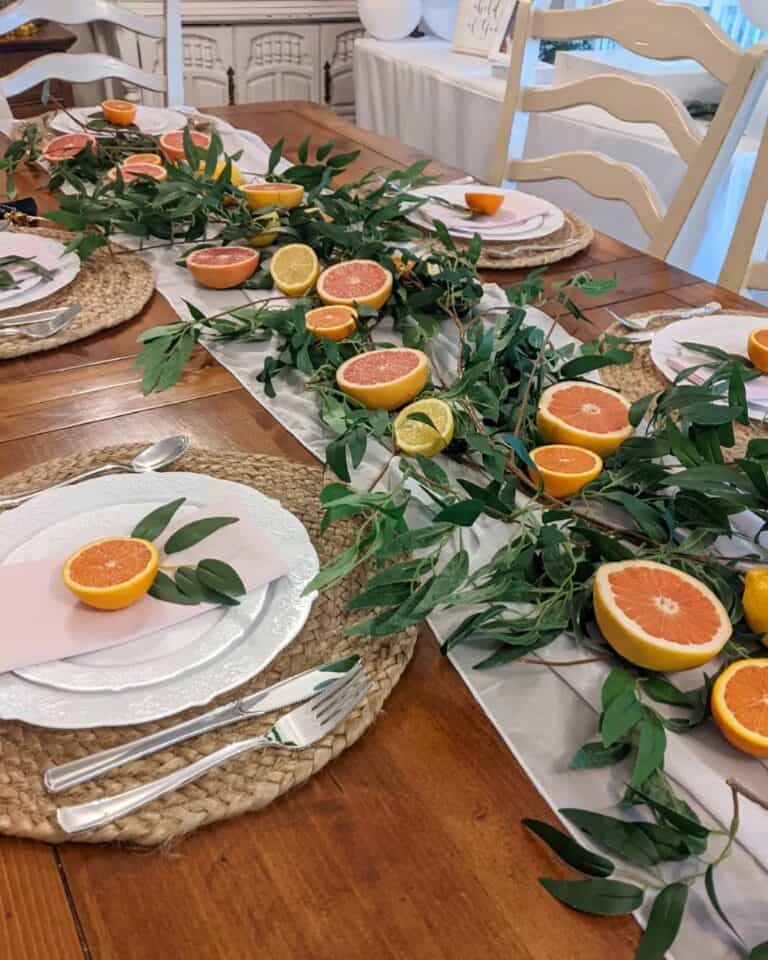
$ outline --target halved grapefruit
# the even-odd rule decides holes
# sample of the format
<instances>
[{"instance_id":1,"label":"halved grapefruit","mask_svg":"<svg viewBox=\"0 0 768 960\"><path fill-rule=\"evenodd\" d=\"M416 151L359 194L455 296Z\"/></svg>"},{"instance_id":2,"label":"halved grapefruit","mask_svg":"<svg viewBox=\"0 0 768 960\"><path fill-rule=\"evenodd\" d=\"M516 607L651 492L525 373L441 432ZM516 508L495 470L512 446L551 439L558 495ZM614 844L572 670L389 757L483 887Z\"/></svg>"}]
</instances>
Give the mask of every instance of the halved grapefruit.
<instances>
[{"instance_id":1,"label":"halved grapefruit","mask_svg":"<svg viewBox=\"0 0 768 960\"><path fill-rule=\"evenodd\" d=\"M595 576L593 594L596 619L603 636L620 655L635 665L656 671L677 671L691 669L705 664L719 653L731 637L732 629L729 617L722 603L704 583L670 566L652 561L629 560L601 565Z\"/></svg>"},{"instance_id":2,"label":"halved grapefruit","mask_svg":"<svg viewBox=\"0 0 768 960\"><path fill-rule=\"evenodd\" d=\"M557 498L563 498L575 494L600 474L603 468L602 458L592 451L566 444L554 444L536 448L530 452L530 457L536 465L536 469L529 468L529 475L534 483L542 482L545 494Z\"/></svg>"},{"instance_id":3,"label":"halved grapefruit","mask_svg":"<svg viewBox=\"0 0 768 960\"><path fill-rule=\"evenodd\" d=\"M716 680L712 690L711 703L712 715L723 736L737 749L757 757L768 757L768 659L744 659L731 664Z\"/></svg>"},{"instance_id":4,"label":"halved grapefruit","mask_svg":"<svg viewBox=\"0 0 768 960\"><path fill-rule=\"evenodd\" d=\"M183 131L179 130L163 134L159 140L160 146L167 159L171 162L175 162L181 159L185 159L183 140ZM211 140L210 136L199 131L190 131L190 137L195 146L206 151L210 146Z\"/></svg>"},{"instance_id":5,"label":"halved grapefruit","mask_svg":"<svg viewBox=\"0 0 768 960\"><path fill-rule=\"evenodd\" d=\"M122 161L121 166L127 166L135 164L152 164L161 166L163 162L163 159L160 154L147 152L149 153L137 153L129 155Z\"/></svg>"},{"instance_id":6,"label":"halved grapefruit","mask_svg":"<svg viewBox=\"0 0 768 960\"><path fill-rule=\"evenodd\" d=\"M114 99L112 100L106 100L101 103L102 112L107 122L116 126L127 126L133 123L136 116L137 110L137 105L126 100Z\"/></svg>"},{"instance_id":7,"label":"halved grapefruit","mask_svg":"<svg viewBox=\"0 0 768 960\"><path fill-rule=\"evenodd\" d=\"M323 303L353 306L357 304L379 309L385 304L392 292L393 284L392 274L377 262L369 260L353 260L330 267L321 274L317 283L317 292Z\"/></svg>"},{"instance_id":8,"label":"halved grapefruit","mask_svg":"<svg viewBox=\"0 0 768 960\"><path fill-rule=\"evenodd\" d=\"M575 381L565 381L549 387L541 394L537 416L537 425L544 439L549 443L572 444L592 451L602 456L611 455L634 431L629 422L630 403L620 394L597 384Z\"/></svg>"},{"instance_id":9,"label":"halved grapefruit","mask_svg":"<svg viewBox=\"0 0 768 960\"><path fill-rule=\"evenodd\" d=\"M768 372L768 328L760 328L750 332L748 340L748 355L754 366L762 372Z\"/></svg>"},{"instance_id":10,"label":"halved grapefruit","mask_svg":"<svg viewBox=\"0 0 768 960\"><path fill-rule=\"evenodd\" d=\"M87 147L94 148L97 140L91 135L84 133L62 135L54 138L46 145L43 154L44 159L53 163L71 159Z\"/></svg>"},{"instance_id":11,"label":"halved grapefruit","mask_svg":"<svg viewBox=\"0 0 768 960\"><path fill-rule=\"evenodd\" d=\"M215 289L226 289L239 286L251 277L259 265L259 254L250 248L239 246L225 246L196 250L187 257L186 265L196 281L203 286Z\"/></svg>"},{"instance_id":12,"label":"halved grapefruit","mask_svg":"<svg viewBox=\"0 0 768 960\"><path fill-rule=\"evenodd\" d=\"M321 307L310 310L305 315L305 324L307 329L319 337L336 341L340 341L351 335L356 328L357 313L352 307L335 305Z\"/></svg>"},{"instance_id":13,"label":"halved grapefruit","mask_svg":"<svg viewBox=\"0 0 768 960\"><path fill-rule=\"evenodd\" d=\"M129 164L121 164L119 169L124 182L129 183L138 179L142 176L149 177L160 182L165 181L168 176L167 170L162 166L152 163L140 163L136 162ZM108 171L106 176L109 181L114 183L117 179L117 168L113 167Z\"/></svg>"},{"instance_id":14,"label":"halved grapefruit","mask_svg":"<svg viewBox=\"0 0 768 960\"><path fill-rule=\"evenodd\" d=\"M243 187L249 209L257 210L274 206L289 209L299 206L303 200L305 191L303 186L289 183L251 183Z\"/></svg>"},{"instance_id":15,"label":"halved grapefruit","mask_svg":"<svg viewBox=\"0 0 768 960\"><path fill-rule=\"evenodd\" d=\"M368 351L344 362L337 370L336 378L339 388L371 409L396 409L409 402L424 389L430 374L426 355L420 350L402 347Z\"/></svg>"},{"instance_id":16,"label":"halved grapefruit","mask_svg":"<svg viewBox=\"0 0 768 960\"><path fill-rule=\"evenodd\" d=\"M146 594L152 585L159 566L159 553L151 542L136 538L107 538L90 543L71 555L64 564L62 575L65 585L83 602L100 610L117 610L130 606Z\"/></svg>"}]
</instances>

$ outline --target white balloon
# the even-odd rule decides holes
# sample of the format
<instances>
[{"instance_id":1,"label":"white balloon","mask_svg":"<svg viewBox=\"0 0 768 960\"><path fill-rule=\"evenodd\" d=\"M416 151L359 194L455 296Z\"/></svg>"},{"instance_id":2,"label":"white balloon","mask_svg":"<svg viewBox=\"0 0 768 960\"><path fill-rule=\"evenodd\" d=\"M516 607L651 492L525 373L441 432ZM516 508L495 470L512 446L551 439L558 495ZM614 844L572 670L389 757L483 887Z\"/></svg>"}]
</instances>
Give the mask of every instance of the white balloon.
<instances>
[{"instance_id":1,"label":"white balloon","mask_svg":"<svg viewBox=\"0 0 768 960\"><path fill-rule=\"evenodd\" d=\"M740 4L743 12L752 23L761 29L768 30L768 2L765 0L740 0Z\"/></svg>"},{"instance_id":2,"label":"white balloon","mask_svg":"<svg viewBox=\"0 0 768 960\"><path fill-rule=\"evenodd\" d=\"M424 0L423 22L425 26L431 33L444 40L452 40L458 13L459 0Z\"/></svg>"},{"instance_id":3,"label":"white balloon","mask_svg":"<svg viewBox=\"0 0 768 960\"><path fill-rule=\"evenodd\" d=\"M422 0L358 0L358 16L368 33L377 39L393 41L403 39L411 34L421 20L423 9Z\"/></svg>"}]
</instances>

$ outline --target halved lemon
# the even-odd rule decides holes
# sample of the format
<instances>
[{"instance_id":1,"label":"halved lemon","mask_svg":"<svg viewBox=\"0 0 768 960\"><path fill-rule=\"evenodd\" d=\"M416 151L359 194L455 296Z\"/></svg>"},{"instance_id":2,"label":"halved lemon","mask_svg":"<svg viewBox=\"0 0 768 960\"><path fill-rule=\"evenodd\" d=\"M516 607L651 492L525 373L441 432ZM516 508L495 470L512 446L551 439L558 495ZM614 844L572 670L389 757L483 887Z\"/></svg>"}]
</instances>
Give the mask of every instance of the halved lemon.
<instances>
[{"instance_id":1,"label":"halved lemon","mask_svg":"<svg viewBox=\"0 0 768 960\"><path fill-rule=\"evenodd\" d=\"M305 324L307 329L319 337L336 341L340 341L351 335L357 327L357 313L353 308L345 306L325 306L309 310L305 316Z\"/></svg>"},{"instance_id":2,"label":"halved lemon","mask_svg":"<svg viewBox=\"0 0 768 960\"><path fill-rule=\"evenodd\" d=\"M768 659L745 659L733 663L717 678L712 689L711 702L712 715L723 736L737 749L757 757L768 757Z\"/></svg>"},{"instance_id":3,"label":"halved lemon","mask_svg":"<svg viewBox=\"0 0 768 960\"><path fill-rule=\"evenodd\" d=\"M768 328L760 328L751 331L748 340L748 355L754 366L762 372L768 372Z\"/></svg>"},{"instance_id":4,"label":"halved lemon","mask_svg":"<svg viewBox=\"0 0 768 960\"><path fill-rule=\"evenodd\" d=\"M435 398L426 398L410 404L399 413L394 422L394 436L397 447L407 455L420 455L426 457L433 457L443 450L453 439L455 424L452 409L445 401ZM417 413L424 414L430 419L431 425L411 416Z\"/></svg>"},{"instance_id":5,"label":"halved lemon","mask_svg":"<svg viewBox=\"0 0 768 960\"><path fill-rule=\"evenodd\" d=\"M536 465L536 469L529 468L529 474L533 482L537 484L541 481L546 494L559 499L575 494L600 474L603 468L602 458L592 451L566 444L554 444L536 448L530 452L530 456Z\"/></svg>"},{"instance_id":6,"label":"halved lemon","mask_svg":"<svg viewBox=\"0 0 768 960\"><path fill-rule=\"evenodd\" d=\"M239 169L235 163L232 163L230 181L234 187L243 185L243 177ZM222 174L226 166L227 161L223 159L218 160L215 168L210 177L213 180L218 180ZM202 176L205 171L205 162L201 161L198 170L198 175Z\"/></svg>"},{"instance_id":7,"label":"halved lemon","mask_svg":"<svg viewBox=\"0 0 768 960\"><path fill-rule=\"evenodd\" d=\"M257 210L272 206L291 209L300 205L304 197L305 190L301 185L285 183L252 183L244 186L243 190L246 196L247 203L250 209Z\"/></svg>"},{"instance_id":8,"label":"halved lemon","mask_svg":"<svg viewBox=\"0 0 768 960\"><path fill-rule=\"evenodd\" d=\"M127 126L133 123L137 112L137 105L125 100L114 99L112 100L106 100L101 103L102 112L107 122L113 125L120 126Z\"/></svg>"},{"instance_id":9,"label":"halved lemon","mask_svg":"<svg viewBox=\"0 0 768 960\"><path fill-rule=\"evenodd\" d=\"M62 572L64 583L83 603L101 610L118 610L128 607L143 597L151 587L159 566L159 553L151 542L142 539L126 537L101 539L84 546L69 557L65 563Z\"/></svg>"},{"instance_id":10,"label":"halved lemon","mask_svg":"<svg viewBox=\"0 0 768 960\"><path fill-rule=\"evenodd\" d=\"M629 560L600 566L595 576L593 594L596 619L603 636L618 653L633 664L655 671L679 671L699 667L714 658L730 639L732 632L731 622L723 605L707 585L685 573L665 564L642 560Z\"/></svg>"},{"instance_id":11,"label":"halved lemon","mask_svg":"<svg viewBox=\"0 0 768 960\"><path fill-rule=\"evenodd\" d=\"M579 381L566 381L549 386L541 395L537 416L537 425L544 439L549 443L570 444L590 450L602 456L611 455L634 431L629 422L630 403L620 394L601 385Z\"/></svg>"},{"instance_id":12,"label":"halved lemon","mask_svg":"<svg viewBox=\"0 0 768 960\"><path fill-rule=\"evenodd\" d=\"M295 297L303 296L313 288L320 272L319 262L314 250L305 244L296 243L284 246L277 250L270 262L270 271L276 287L286 296Z\"/></svg>"},{"instance_id":13,"label":"halved lemon","mask_svg":"<svg viewBox=\"0 0 768 960\"><path fill-rule=\"evenodd\" d=\"M279 214L275 211L253 218L252 222L261 229L257 232L251 234L246 238L246 242L252 247L261 248L272 245L277 239L279 235L280 219Z\"/></svg>"}]
</instances>

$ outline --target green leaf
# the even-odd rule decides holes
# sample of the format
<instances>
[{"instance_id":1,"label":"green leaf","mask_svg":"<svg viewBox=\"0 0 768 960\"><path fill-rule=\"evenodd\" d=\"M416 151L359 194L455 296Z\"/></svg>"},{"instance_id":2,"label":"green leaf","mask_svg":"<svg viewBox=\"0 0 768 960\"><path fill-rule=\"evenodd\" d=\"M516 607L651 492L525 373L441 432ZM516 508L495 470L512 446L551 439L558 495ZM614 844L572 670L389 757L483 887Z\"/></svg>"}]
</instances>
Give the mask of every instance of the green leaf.
<instances>
[{"instance_id":1,"label":"green leaf","mask_svg":"<svg viewBox=\"0 0 768 960\"><path fill-rule=\"evenodd\" d=\"M608 366L621 365L631 362L634 355L632 351L615 349L608 351L604 354L596 354L577 357L563 365L559 372L562 379L567 380L579 377L586 373Z\"/></svg>"},{"instance_id":2,"label":"green leaf","mask_svg":"<svg viewBox=\"0 0 768 960\"><path fill-rule=\"evenodd\" d=\"M658 702L680 707L690 708L692 704L691 695L680 690L666 678L658 675L652 675L642 680L643 688L649 697Z\"/></svg>"},{"instance_id":3,"label":"green leaf","mask_svg":"<svg viewBox=\"0 0 768 960\"><path fill-rule=\"evenodd\" d=\"M634 691L635 685L635 679L631 674L620 668L613 668L606 677L601 692L601 700L602 710L605 711L615 699L629 690Z\"/></svg>"},{"instance_id":4,"label":"green leaf","mask_svg":"<svg viewBox=\"0 0 768 960\"><path fill-rule=\"evenodd\" d=\"M484 510L484 502L474 499L459 501L449 505L437 513L433 519L433 523L448 523L463 526L471 526L477 519Z\"/></svg>"},{"instance_id":5,"label":"green leaf","mask_svg":"<svg viewBox=\"0 0 768 960\"><path fill-rule=\"evenodd\" d=\"M626 758L633 748L627 743L617 743L610 747L604 747L602 743L595 742L586 744L578 750L571 760L571 769L591 769L605 767L617 764Z\"/></svg>"},{"instance_id":6,"label":"green leaf","mask_svg":"<svg viewBox=\"0 0 768 960\"><path fill-rule=\"evenodd\" d=\"M671 806L654 799L642 790L636 787L631 787L631 794L642 799L653 811L660 814L666 821L674 826L683 833L699 839L704 839L708 838L710 831L700 823Z\"/></svg>"},{"instance_id":7,"label":"green leaf","mask_svg":"<svg viewBox=\"0 0 768 960\"><path fill-rule=\"evenodd\" d=\"M181 567L176 570L174 578L176 585L183 594L197 603L202 603L204 600L204 592L201 586L194 568L190 567Z\"/></svg>"},{"instance_id":8,"label":"green leaf","mask_svg":"<svg viewBox=\"0 0 768 960\"><path fill-rule=\"evenodd\" d=\"M175 582L162 571L158 571L153 584L149 591L149 595L159 600L184 605L196 605L198 601L182 592Z\"/></svg>"},{"instance_id":9,"label":"green leaf","mask_svg":"<svg viewBox=\"0 0 768 960\"><path fill-rule=\"evenodd\" d=\"M641 824L627 821L590 811L573 808L560 809L560 814L580 829L596 843L630 863L643 867L653 866L662 860L654 841L641 829Z\"/></svg>"},{"instance_id":10,"label":"green leaf","mask_svg":"<svg viewBox=\"0 0 768 960\"><path fill-rule=\"evenodd\" d=\"M768 960L768 941L765 941L752 949L748 957L748 960Z\"/></svg>"},{"instance_id":11,"label":"green leaf","mask_svg":"<svg viewBox=\"0 0 768 960\"><path fill-rule=\"evenodd\" d=\"M342 440L335 440L328 445L325 452L327 464L340 479L346 482L350 482L350 475L347 463L347 446Z\"/></svg>"},{"instance_id":12,"label":"green leaf","mask_svg":"<svg viewBox=\"0 0 768 960\"><path fill-rule=\"evenodd\" d=\"M144 517L134 528L131 533L131 537L153 541L163 532L186 498L180 498L157 508Z\"/></svg>"},{"instance_id":13,"label":"green leaf","mask_svg":"<svg viewBox=\"0 0 768 960\"><path fill-rule=\"evenodd\" d=\"M171 555L194 546L221 528L238 522L238 518L232 517L213 517L194 521L179 528L169 539L165 545L164 549L165 555Z\"/></svg>"},{"instance_id":14,"label":"green leaf","mask_svg":"<svg viewBox=\"0 0 768 960\"><path fill-rule=\"evenodd\" d=\"M608 877L614 872L614 866L611 861L588 850L579 844L570 836L544 822L529 818L521 820L523 824L547 844L564 862L585 874L596 877Z\"/></svg>"},{"instance_id":15,"label":"green leaf","mask_svg":"<svg viewBox=\"0 0 768 960\"><path fill-rule=\"evenodd\" d=\"M630 783L634 787L641 787L648 778L655 770L663 768L666 746L666 736L664 726L660 718L653 711L645 709L645 715L640 724L639 729L638 752Z\"/></svg>"},{"instance_id":16,"label":"green leaf","mask_svg":"<svg viewBox=\"0 0 768 960\"><path fill-rule=\"evenodd\" d=\"M637 427L642 421L646 415L650 406L657 395L655 392L643 397L633 403L630 408L629 419L630 423L633 427Z\"/></svg>"},{"instance_id":17,"label":"green leaf","mask_svg":"<svg viewBox=\"0 0 768 960\"><path fill-rule=\"evenodd\" d=\"M200 582L205 588L230 597L236 597L245 595L246 587L234 568L222 561L214 559L206 559L199 562L196 569L197 576Z\"/></svg>"},{"instance_id":18,"label":"green leaf","mask_svg":"<svg viewBox=\"0 0 768 960\"><path fill-rule=\"evenodd\" d=\"M667 886L657 895L650 913L647 925L635 956L635 960L662 960L676 939L682 920L688 897L688 886L684 883L678 882Z\"/></svg>"},{"instance_id":19,"label":"green leaf","mask_svg":"<svg viewBox=\"0 0 768 960\"><path fill-rule=\"evenodd\" d=\"M538 881L553 897L576 910L589 914L607 916L630 914L641 906L644 894L642 889L634 885L614 880L602 879L567 881L544 878Z\"/></svg>"},{"instance_id":20,"label":"green leaf","mask_svg":"<svg viewBox=\"0 0 768 960\"><path fill-rule=\"evenodd\" d=\"M625 736L642 720L644 715L642 706L636 697L634 687L626 690L613 700L602 715L601 734L603 745L609 747Z\"/></svg>"},{"instance_id":21,"label":"green leaf","mask_svg":"<svg viewBox=\"0 0 768 960\"><path fill-rule=\"evenodd\" d=\"M719 901L716 891L714 880L714 864L710 863L707 868L705 875L705 888L709 899L724 924L729 928L736 938L743 943L742 937L728 918L723 909ZM768 950L766 956L768 959Z\"/></svg>"}]
</instances>

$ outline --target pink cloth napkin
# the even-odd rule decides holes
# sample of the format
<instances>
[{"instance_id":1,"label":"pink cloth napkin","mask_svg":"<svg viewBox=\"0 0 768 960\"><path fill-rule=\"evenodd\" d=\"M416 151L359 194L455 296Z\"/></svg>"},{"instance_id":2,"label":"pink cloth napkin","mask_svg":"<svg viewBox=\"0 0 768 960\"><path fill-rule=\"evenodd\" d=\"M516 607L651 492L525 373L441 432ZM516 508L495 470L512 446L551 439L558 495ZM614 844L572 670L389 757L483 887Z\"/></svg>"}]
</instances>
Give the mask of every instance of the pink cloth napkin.
<instances>
[{"instance_id":1,"label":"pink cloth napkin","mask_svg":"<svg viewBox=\"0 0 768 960\"><path fill-rule=\"evenodd\" d=\"M746 384L748 402L759 403L768 402L768 377L763 377L750 381ZM687 361L679 358L668 358L667 362L672 370L679 373L695 365L697 359L692 354ZM709 374L701 370L696 370L686 378L691 384L702 385L708 380Z\"/></svg>"},{"instance_id":2,"label":"pink cloth napkin","mask_svg":"<svg viewBox=\"0 0 768 960\"><path fill-rule=\"evenodd\" d=\"M80 603L62 582L61 569L67 557L57 555L39 561L0 565L0 596L2 600L3 629L0 644L0 672L66 658L115 646L193 618L211 609L211 605L184 606L160 601L148 596L129 608L119 611L100 611ZM166 563L176 565L194 565L202 559L211 558L225 561L235 567L249 592L284 575L289 571L289 560L254 520L242 516L236 523L220 529L193 548L174 554ZM187 511L182 519L173 521L158 541L159 548L176 529L201 517L234 515L224 505L215 505L195 512ZM114 530L113 536L126 536L126 530ZM146 512L138 509L136 521Z\"/></svg>"}]
</instances>

